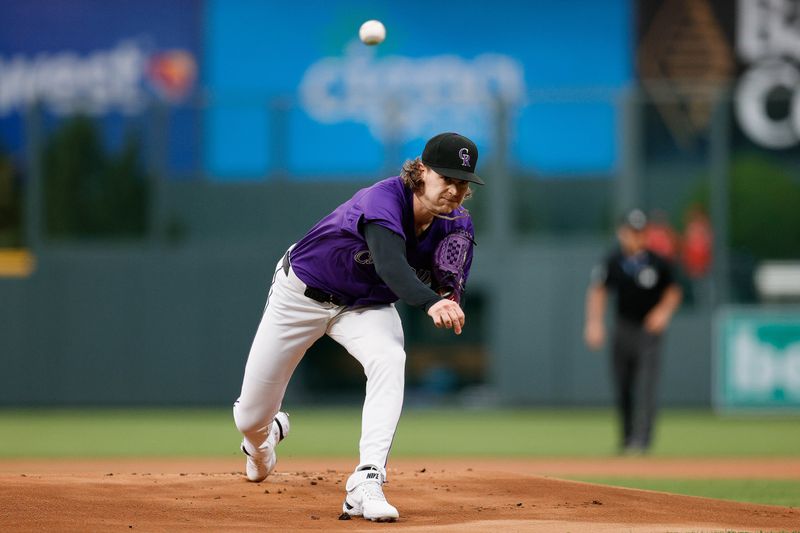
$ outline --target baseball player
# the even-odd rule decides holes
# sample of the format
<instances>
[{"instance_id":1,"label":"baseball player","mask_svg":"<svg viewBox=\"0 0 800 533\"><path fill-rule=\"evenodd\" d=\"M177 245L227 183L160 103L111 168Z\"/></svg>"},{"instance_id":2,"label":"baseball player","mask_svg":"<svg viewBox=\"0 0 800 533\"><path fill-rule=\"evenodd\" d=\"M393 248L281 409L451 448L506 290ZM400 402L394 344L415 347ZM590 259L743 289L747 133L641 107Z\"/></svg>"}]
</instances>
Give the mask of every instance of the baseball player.
<instances>
[{"instance_id":1,"label":"baseball player","mask_svg":"<svg viewBox=\"0 0 800 533\"><path fill-rule=\"evenodd\" d=\"M604 261L593 269L592 280L587 292L586 305L585 341L589 348L596 350L603 345L605 338L604 314L609 290L615 291L617 296L615 329L613 337L612 370L615 386L617 406L621 420L621 451L627 454L641 454L649 449L656 412L656 393L659 370L659 357L661 337L682 299L682 292L675 280L672 265L664 258L645 248L647 220L642 210L634 209L624 217L617 230L619 245Z\"/></svg>"},{"instance_id":2,"label":"baseball player","mask_svg":"<svg viewBox=\"0 0 800 533\"><path fill-rule=\"evenodd\" d=\"M342 345L363 366L367 381L362 416L359 463L347 481L342 517L359 516L375 521L395 521L399 516L398 510L387 502L381 487L387 478L385 468L403 403L405 358L402 325L394 304L398 299L424 310L437 328L450 328L460 335L466 319L460 303L471 265L474 230L468 211L461 204L471 193L470 183L484 184L474 171L479 154L475 143L457 133L442 133L428 140L421 156L405 163L399 176L388 178L362 190L317 223L301 240L292 245L276 266L267 303L247 360L240 396L234 405L234 421L244 437L240 448L246 455L246 479L257 482L266 478L275 466L275 446L290 432L289 417L279 410L289 379L307 349L325 333Z\"/></svg>"}]
</instances>

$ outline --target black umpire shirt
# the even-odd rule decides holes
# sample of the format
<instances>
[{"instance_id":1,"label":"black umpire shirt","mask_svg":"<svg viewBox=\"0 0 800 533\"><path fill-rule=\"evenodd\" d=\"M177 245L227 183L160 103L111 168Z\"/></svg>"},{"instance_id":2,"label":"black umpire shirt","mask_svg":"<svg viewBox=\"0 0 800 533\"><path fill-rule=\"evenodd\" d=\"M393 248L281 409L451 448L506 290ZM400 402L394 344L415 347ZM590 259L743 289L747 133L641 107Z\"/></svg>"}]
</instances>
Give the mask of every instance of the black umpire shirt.
<instances>
[{"instance_id":1,"label":"black umpire shirt","mask_svg":"<svg viewBox=\"0 0 800 533\"><path fill-rule=\"evenodd\" d=\"M607 289L617 291L617 315L621 318L640 324L649 311L658 304L664 292L675 280L672 266L667 260L656 254L646 250L632 256L625 256L621 250L615 250L602 264L598 265L593 273L593 282L603 284Z\"/></svg>"}]
</instances>

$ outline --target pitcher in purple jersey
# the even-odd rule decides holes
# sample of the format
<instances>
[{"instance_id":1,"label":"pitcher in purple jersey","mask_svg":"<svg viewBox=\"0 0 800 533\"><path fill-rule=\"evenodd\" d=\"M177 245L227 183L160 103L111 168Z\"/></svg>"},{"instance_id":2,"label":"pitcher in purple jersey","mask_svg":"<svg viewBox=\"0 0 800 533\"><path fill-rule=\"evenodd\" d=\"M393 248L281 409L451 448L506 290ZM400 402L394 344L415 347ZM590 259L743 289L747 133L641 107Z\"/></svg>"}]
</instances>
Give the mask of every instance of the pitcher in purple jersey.
<instances>
[{"instance_id":1,"label":"pitcher in purple jersey","mask_svg":"<svg viewBox=\"0 0 800 533\"><path fill-rule=\"evenodd\" d=\"M445 132L428 140L421 156L405 163L399 176L387 178L360 191L321 220L281 258L277 265L264 312L249 354L240 395L234 406L234 420L243 437L241 449L246 456L246 477L255 483L264 480L276 466L275 446L290 432L289 417L280 408L290 377L308 348L325 333L346 348L362 365L367 378L358 465L348 479L341 517L361 516L372 521L393 521L399 518L398 510L387 502L382 490L388 457L403 402L405 360L402 325L394 304L398 299L424 310L438 328L451 328L459 335L465 323L465 314L455 299L442 297L431 285L434 255L438 245L456 231L474 236L472 221L462 202L473 194L469 183L484 184L474 171L479 155L475 144L463 135ZM472 261L471 245L463 257L463 279L467 278Z\"/></svg>"}]
</instances>

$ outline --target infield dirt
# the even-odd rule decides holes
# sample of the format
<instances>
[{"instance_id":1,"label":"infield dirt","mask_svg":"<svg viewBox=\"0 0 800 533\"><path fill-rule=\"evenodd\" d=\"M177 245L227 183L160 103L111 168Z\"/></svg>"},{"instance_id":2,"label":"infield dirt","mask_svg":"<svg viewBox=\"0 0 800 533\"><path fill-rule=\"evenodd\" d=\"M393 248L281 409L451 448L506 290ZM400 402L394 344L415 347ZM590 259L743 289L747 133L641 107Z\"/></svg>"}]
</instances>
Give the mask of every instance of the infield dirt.
<instances>
[{"instance_id":1,"label":"infield dirt","mask_svg":"<svg viewBox=\"0 0 800 533\"><path fill-rule=\"evenodd\" d=\"M350 461L280 458L276 472L263 483L247 483L242 476L243 461L238 457L229 459L11 460L0 461L0 530L20 532L39 531L135 531L158 532L187 531L370 531L391 529L406 532L466 532L493 531L536 532L618 532L800 531L800 509L732 502L562 480L552 476L635 476L697 478L751 478L800 479L800 460L685 460L641 458L522 460L483 460L401 459L391 461L385 493L402 514L398 523L376 525L362 519L339 520L344 483L352 466Z\"/></svg>"}]
</instances>

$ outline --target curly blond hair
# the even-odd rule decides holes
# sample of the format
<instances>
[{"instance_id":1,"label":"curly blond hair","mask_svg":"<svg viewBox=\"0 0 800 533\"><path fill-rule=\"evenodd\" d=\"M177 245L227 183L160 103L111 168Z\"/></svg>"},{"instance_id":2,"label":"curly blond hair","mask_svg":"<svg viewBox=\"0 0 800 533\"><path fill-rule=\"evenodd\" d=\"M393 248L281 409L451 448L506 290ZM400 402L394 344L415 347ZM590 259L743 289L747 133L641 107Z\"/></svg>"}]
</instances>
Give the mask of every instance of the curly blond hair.
<instances>
[{"instance_id":1,"label":"curly blond hair","mask_svg":"<svg viewBox=\"0 0 800 533\"><path fill-rule=\"evenodd\" d=\"M422 162L420 156L412 160L406 160L402 166L400 173L400 176L405 186L415 192L419 191L424 185L422 178L427 166ZM464 198L465 201L471 198L473 194L471 186L468 186L467 192Z\"/></svg>"}]
</instances>

